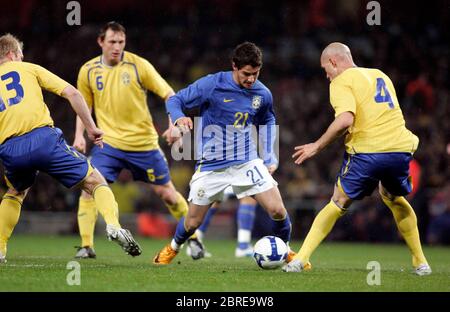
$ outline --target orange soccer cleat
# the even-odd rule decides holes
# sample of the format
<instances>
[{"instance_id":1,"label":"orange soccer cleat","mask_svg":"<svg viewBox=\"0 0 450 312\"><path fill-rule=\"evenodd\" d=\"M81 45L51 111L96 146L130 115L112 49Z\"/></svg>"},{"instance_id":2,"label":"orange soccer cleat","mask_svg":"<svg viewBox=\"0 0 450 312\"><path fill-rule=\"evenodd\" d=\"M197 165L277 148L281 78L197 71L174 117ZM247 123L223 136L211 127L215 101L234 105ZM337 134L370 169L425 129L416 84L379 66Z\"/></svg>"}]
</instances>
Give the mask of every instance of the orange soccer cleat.
<instances>
[{"instance_id":1,"label":"orange soccer cleat","mask_svg":"<svg viewBox=\"0 0 450 312\"><path fill-rule=\"evenodd\" d=\"M154 257L153 262L155 264L166 265L168 264L175 258L178 253L178 251L174 250L169 243L168 245L167 245Z\"/></svg>"}]
</instances>

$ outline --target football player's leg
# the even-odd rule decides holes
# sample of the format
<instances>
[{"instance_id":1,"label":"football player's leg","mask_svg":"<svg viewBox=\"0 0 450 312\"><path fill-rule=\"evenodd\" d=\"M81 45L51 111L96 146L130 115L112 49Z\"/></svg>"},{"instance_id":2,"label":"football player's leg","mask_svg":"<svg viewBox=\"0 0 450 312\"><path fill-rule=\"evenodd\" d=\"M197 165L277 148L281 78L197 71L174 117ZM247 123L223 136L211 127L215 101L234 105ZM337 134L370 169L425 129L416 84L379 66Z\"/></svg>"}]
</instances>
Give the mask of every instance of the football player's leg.
<instances>
[{"instance_id":1,"label":"football player's leg","mask_svg":"<svg viewBox=\"0 0 450 312\"><path fill-rule=\"evenodd\" d=\"M118 217L118 206L115 200L113 193L109 187L107 181L112 183L116 180L120 172L125 166L123 159L123 152L106 144L103 149L96 147L92 150L92 159L91 157L92 166L89 165L86 176L81 184L82 192L80 199L80 207L87 213L84 219L86 227L86 236L91 236L93 241L93 235L98 211L102 215L107 224L120 228Z\"/></svg>"},{"instance_id":2,"label":"football player's leg","mask_svg":"<svg viewBox=\"0 0 450 312\"><path fill-rule=\"evenodd\" d=\"M78 212L77 216L80 236L81 238L81 247L89 247L93 248L94 242L94 234L95 226L98 214L94 199L93 197L84 191L82 191L79 200Z\"/></svg>"},{"instance_id":3,"label":"football player's leg","mask_svg":"<svg viewBox=\"0 0 450 312\"><path fill-rule=\"evenodd\" d=\"M285 208L279 191L277 186L274 186L269 189L261 193L255 194L255 198L258 203L266 210L273 221L272 228L274 235L280 237L284 242L289 243L291 232L292 227L288 212Z\"/></svg>"},{"instance_id":4,"label":"football player's leg","mask_svg":"<svg viewBox=\"0 0 450 312\"><path fill-rule=\"evenodd\" d=\"M343 191L337 186L335 186L333 195L331 200L319 213L315 218L299 252L295 257L297 259L303 264L309 262L310 256L332 229L335 223L345 212L351 203L351 201Z\"/></svg>"},{"instance_id":5,"label":"football player's leg","mask_svg":"<svg viewBox=\"0 0 450 312\"><path fill-rule=\"evenodd\" d=\"M102 175L94 168L92 172L86 179L84 179L81 186L84 191L93 196L97 209L103 217L107 225L107 236L110 240L115 241L119 244L126 253L134 257L140 255L142 251L140 247L128 230L121 228L118 217L118 206L113 193Z\"/></svg>"},{"instance_id":6,"label":"football player's leg","mask_svg":"<svg viewBox=\"0 0 450 312\"><path fill-rule=\"evenodd\" d=\"M211 220L218 210L220 206L220 202L216 202L211 205L211 206L208 210L208 211L201 225L197 230L196 233L199 239L202 240L203 240L205 234L209 227Z\"/></svg>"},{"instance_id":7,"label":"football player's leg","mask_svg":"<svg viewBox=\"0 0 450 312\"><path fill-rule=\"evenodd\" d=\"M17 168L7 167L5 163L7 174L5 174L5 179L8 189L2 199L0 206L0 262L6 262L7 243L19 219L23 201L28 193L29 188L33 185L37 172L34 170L14 170Z\"/></svg>"},{"instance_id":8,"label":"football player's leg","mask_svg":"<svg viewBox=\"0 0 450 312\"><path fill-rule=\"evenodd\" d=\"M379 188L382 200L388 206L392 212L399 231L405 240L406 243L409 248L412 255L412 263L414 268L418 268L421 264L427 264L427 261L422 250L417 223L416 215L413 209L406 199L402 196L395 196L389 193L387 189L380 183L380 188Z\"/></svg>"},{"instance_id":9,"label":"football player's leg","mask_svg":"<svg viewBox=\"0 0 450 312\"><path fill-rule=\"evenodd\" d=\"M78 216L78 222L81 239L81 247L93 247L95 226L98 215L98 211L94 197L86 191L82 191L79 199ZM119 151L109 146L106 146L102 149L95 146L92 151L91 161L93 165L98 171L107 181L112 182L116 180L118 175L125 165L121 160L121 155Z\"/></svg>"},{"instance_id":10,"label":"football player's leg","mask_svg":"<svg viewBox=\"0 0 450 312\"><path fill-rule=\"evenodd\" d=\"M201 225L209 207L209 205L198 205L191 203L186 217L182 217L179 221L176 230L172 243L172 247L177 251L183 243L190 237L194 234L195 230Z\"/></svg>"},{"instance_id":11,"label":"football player's leg","mask_svg":"<svg viewBox=\"0 0 450 312\"><path fill-rule=\"evenodd\" d=\"M188 208L188 204L186 200L175 188L171 180L168 164L163 153L159 149L148 152L142 157L133 153L128 153L127 160L131 166L134 178L151 184L154 191L163 201L171 214L177 221L182 217L186 215Z\"/></svg>"},{"instance_id":12,"label":"football player's leg","mask_svg":"<svg viewBox=\"0 0 450 312\"><path fill-rule=\"evenodd\" d=\"M255 217L255 213L257 202L253 198L249 197L243 197L239 202L239 206L237 212L237 223L238 227L237 240L237 246L235 254L236 257L250 256L253 254L253 250L251 246L251 236Z\"/></svg>"},{"instance_id":13,"label":"football player's leg","mask_svg":"<svg viewBox=\"0 0 450 312\"><path fill-rule=\"evenodd\" d=\"M102 176L98 170L94 169L90 169L90 174L88 173L87 179L84 179L81 186L83 191L84 191L93 197L95 205L104 219L107 225L111 225L115 227L120 228L118 216L118 205L115 199L114 195L103 176Z\"/></svg>"},{"instance_id":14,"label":"football player's leg","mask_svg":"<svg viewBox=\"0 0 450 312\"><path fill-rule=\"evenodd\" d=\"M210 224L211 220L218 210L220 206L220 202L214 202L208 210L201 225L200 226L191 237L192 240L193 240L197 239L203 246L204 250L203 250L205 258L206 257L211 257L212 255L211 253L207 251L204 245L203 241L207 230ZM195 258L195 256L193 252L193 248L195 249L197 244L197 246L198 246L197 242L193 241L188 240L188 244L186 248L186 253L189 257L190 256L194 255Z\"/></svg>"},{"instance_id":15,"label":"football player's leg","mask_svg":"<svg viewBox=\"0 0 450 312\"><path fill-rule=\"evenodd\" d=\"M174 218L178 221L186 217L188 210L188 206L187 202L183 196L178 192L176 190L172 182L170 181L163 185L158 185L156 184L152 185L154 190L163 201L166 205L169 211ZM190 251L190 256L194 259L198 259L204 256L204 248L203 244L199 241L195 231L189 236L188 243Z\"/></svg>"},{"instance_id":16,"label":"football player's leg","mask_svg":"<svg viewBox=\"0 0 450 312\"><path fill-rule=\"evenodd\" d=\"M184 216L186 216L188 209L188 204L186 200L175 188L172 182L169 180L168 182L162 185L158 185L154 184L152 187L156 194L162 199L172 216L178 221Z\"/></svg>"},{"instance_id":17,"label":"football player's leg","mask_svg":"<svg viewBox=\"0 0 450 312\"><path fill-rule=\"evenodd\" d=\"M198 205L191 203L186 217L181 217L177 225L175 234L171 242L160 251L153 259L153 263L158 264L169 264L177 254L181 248L184 243L193 235L196 229L200 226L209 207L209 204L205 205ZM200 253L203 251L203 248L199 248L200 254L196 253L197 258L192 257L196 260L204 256Z\"/></svg>"},{"instance_id":18,"label":"football player's leg","mask_svg":"<svg viewBox=\"0 0 450 312\"><path fill-rule=\"evenodd\" d=\"M0 262L6 262L7 243L19 219L22 204L25 197L27 193L28 189L21 192L17 191L13 188L9 188L3 197L0 206Z\"/></svg>"},{"instance_id":19,"label":"football player's leg","mask_svg":"<svg viewBox=\"0 0 450 312\"><path fill-rule=\"evenodd\" d=\"M153 259L153 263L158 264L169 264L176 255L185 241L193 235L195 231L202 223L209 207L215 201L223 199L223 190L226 188L227 184L223 177L223 173L209 172L196 172L193 176L190 183L190 190L189 199L190 205L186 217L181 217L178 223L174 237L171 242L158 253ZM191 256L195 259L199 259L204 256L204 249L200 241L196 240L196 245L190 247L196 247Z\"/></svg>"}]
</instances>

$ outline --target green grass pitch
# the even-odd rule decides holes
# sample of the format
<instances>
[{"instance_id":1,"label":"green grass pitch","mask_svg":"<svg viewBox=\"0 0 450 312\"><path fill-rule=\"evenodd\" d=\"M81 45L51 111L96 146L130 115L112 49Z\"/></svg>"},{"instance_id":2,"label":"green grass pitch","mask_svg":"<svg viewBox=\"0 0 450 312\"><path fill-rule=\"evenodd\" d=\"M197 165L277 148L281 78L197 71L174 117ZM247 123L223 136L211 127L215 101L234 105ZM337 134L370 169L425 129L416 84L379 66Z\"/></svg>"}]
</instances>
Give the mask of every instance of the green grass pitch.
<instances>
[{"instance_id":1,"label":"green grass pitch","mask_svg":"<svg viewBox=\"0 0 450 312\"><path fill-rule=\"evenodd\" d=\"M280 292L339 291L375 292L380 291L425 291L450 292L450 247L425 247L425 251L434 273L429 276L419 277L411 274L410 257L406 245L359 244L353 243L323 243L312 257L313 271L296 274L287 274L280 270L270 271L260 270L251 258L239 259L234 258L235 241L227 240L207 240L205 244L214 257L195 261L186 256L183 250L170 266L155 266L151 264L152 257L168 240L154 240L146 238L138 238L144 253L139 257L133 258L124 254L118 245L107 241L102 235L96 238L97 259L80 260L81 270L81 286L67 286L66 278L70 271L66 267L68 262L73 260L74 248L79 242L76 236L62 236L56 237L15 235L9 242L8 263L0 265L0 291L143 291L176 292L194 291L233 292L271 291ZM381 264L381 286L371 286L367 285L367 262L376 260ZM292 247L297 251L301 242L292 242Z\"/></svg>"}]
</instances>

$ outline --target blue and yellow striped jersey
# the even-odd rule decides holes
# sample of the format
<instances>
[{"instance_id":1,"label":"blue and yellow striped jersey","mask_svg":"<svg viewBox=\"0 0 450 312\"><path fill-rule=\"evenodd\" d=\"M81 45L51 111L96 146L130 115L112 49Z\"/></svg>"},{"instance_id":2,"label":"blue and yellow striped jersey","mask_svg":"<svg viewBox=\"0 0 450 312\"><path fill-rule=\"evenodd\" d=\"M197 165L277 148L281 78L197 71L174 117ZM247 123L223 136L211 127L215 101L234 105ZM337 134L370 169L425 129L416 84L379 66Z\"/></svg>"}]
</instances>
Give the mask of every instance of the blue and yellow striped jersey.
<instances>
[{"instance_id":1,"label":"blue and yellow striped jersey","mask_svg":"<svg viewBox=\"0 0 450 312\"><path fill-rule=\"evenodd\" d=\"M22 135L27 133L36 128L47 126L53 126L53 121L50 115L48 108L43 99L42 88L60 96L63 91L70 84L39 65L25 62L15 62L9 61L0 65L0 144L10 137Z\"/></svg>"},{"instance_id":2,"label":"blue and yellow striped jersey","mask_svg":"<svg viewBox=\"0 0 450 312\"><path fill-rule=\"evenodd\" d=\"M413 133L406 128L402 112L398 102L393 84L389 77L381 71L377 69L355 67L349 68L332 80L330 87L330 101L335 111L335 116L347 111L352 112L355 116L354 122L345 139L346 151L351 154L360 153L405 152L414 153L418 147L419 139Z\"/></svg>"},{"instance_id":3,"label":"blue and yellow striped jersey","mask_svg":"<svg viewBox=\"0 0 450 312\"><path fill-rule=\"evenodd\" d=\"M78 88L85 98L88 104L94 110L98 127L104 131L104 141L115 148L127 151L145 151L159 148L158 141L158 135L154 126L147 103L147 89L162 98L166 97L172 89L148 61L132 53L125 51L121 62L115 66L111 67L102 63L101 56L96 57L84 64L79 71L78 80Z\"/></svg>"}]
</instances>

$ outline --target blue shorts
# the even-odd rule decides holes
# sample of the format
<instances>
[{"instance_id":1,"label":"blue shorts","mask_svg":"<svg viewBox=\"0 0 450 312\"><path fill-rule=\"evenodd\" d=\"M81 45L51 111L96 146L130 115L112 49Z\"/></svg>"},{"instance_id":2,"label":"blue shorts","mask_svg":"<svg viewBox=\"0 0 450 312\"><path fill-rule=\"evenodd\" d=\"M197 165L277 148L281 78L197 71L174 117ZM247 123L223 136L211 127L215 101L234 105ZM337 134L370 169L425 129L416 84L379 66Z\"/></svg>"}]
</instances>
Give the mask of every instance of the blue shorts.
<instances>
[{"instance_id":1,"label":"blue shorts","mask_svg":"<svg viewBox=\"0 0 450 312\"><path fill-rule=\"evenodd\" d=\"M411 180L409 174L409 164L413 156L409 153L397 153L376 153L344 154L344 160L337 178L347 196L351 199L360 199L371 194L380 182L386 190L393 195L398 196L403 196L409 194L412 190Z\"/></svg>"},{"instance_id":2,"label":"blue shorts","mask_svg":"<svg viewBox=\"0 0 450 312\"><path fill-rule=\"evenodd\" d=\"M23 135L11 138L0 145L0 158L5 168L5 175L9 183L18 191L23 191L32 186L39 171L45 172L69 188L74 186L83 180L88 173L90 165L86 157L67 144L63 137L61 129L49 127L42 127L33 130Z\"/></svg>"},{"instance_id":3,"label":"blue shorts","mask_svg":"<svg viewBox=\"0 0 450 312\"><path fill-rule=\"evenodd\" d=\"M105 177L107 181L111 183L115 181L122 169L126 169L130 170L135 181L136 180L159 185L167 184L170 180L170 174L167 162L161 150L157 149L143 152L128 152L117 149L105 143L103 149L99 148L96 145L91 152L91 161L93 166L99 170L101 174Z\"/></svg>"}]
</instances>

